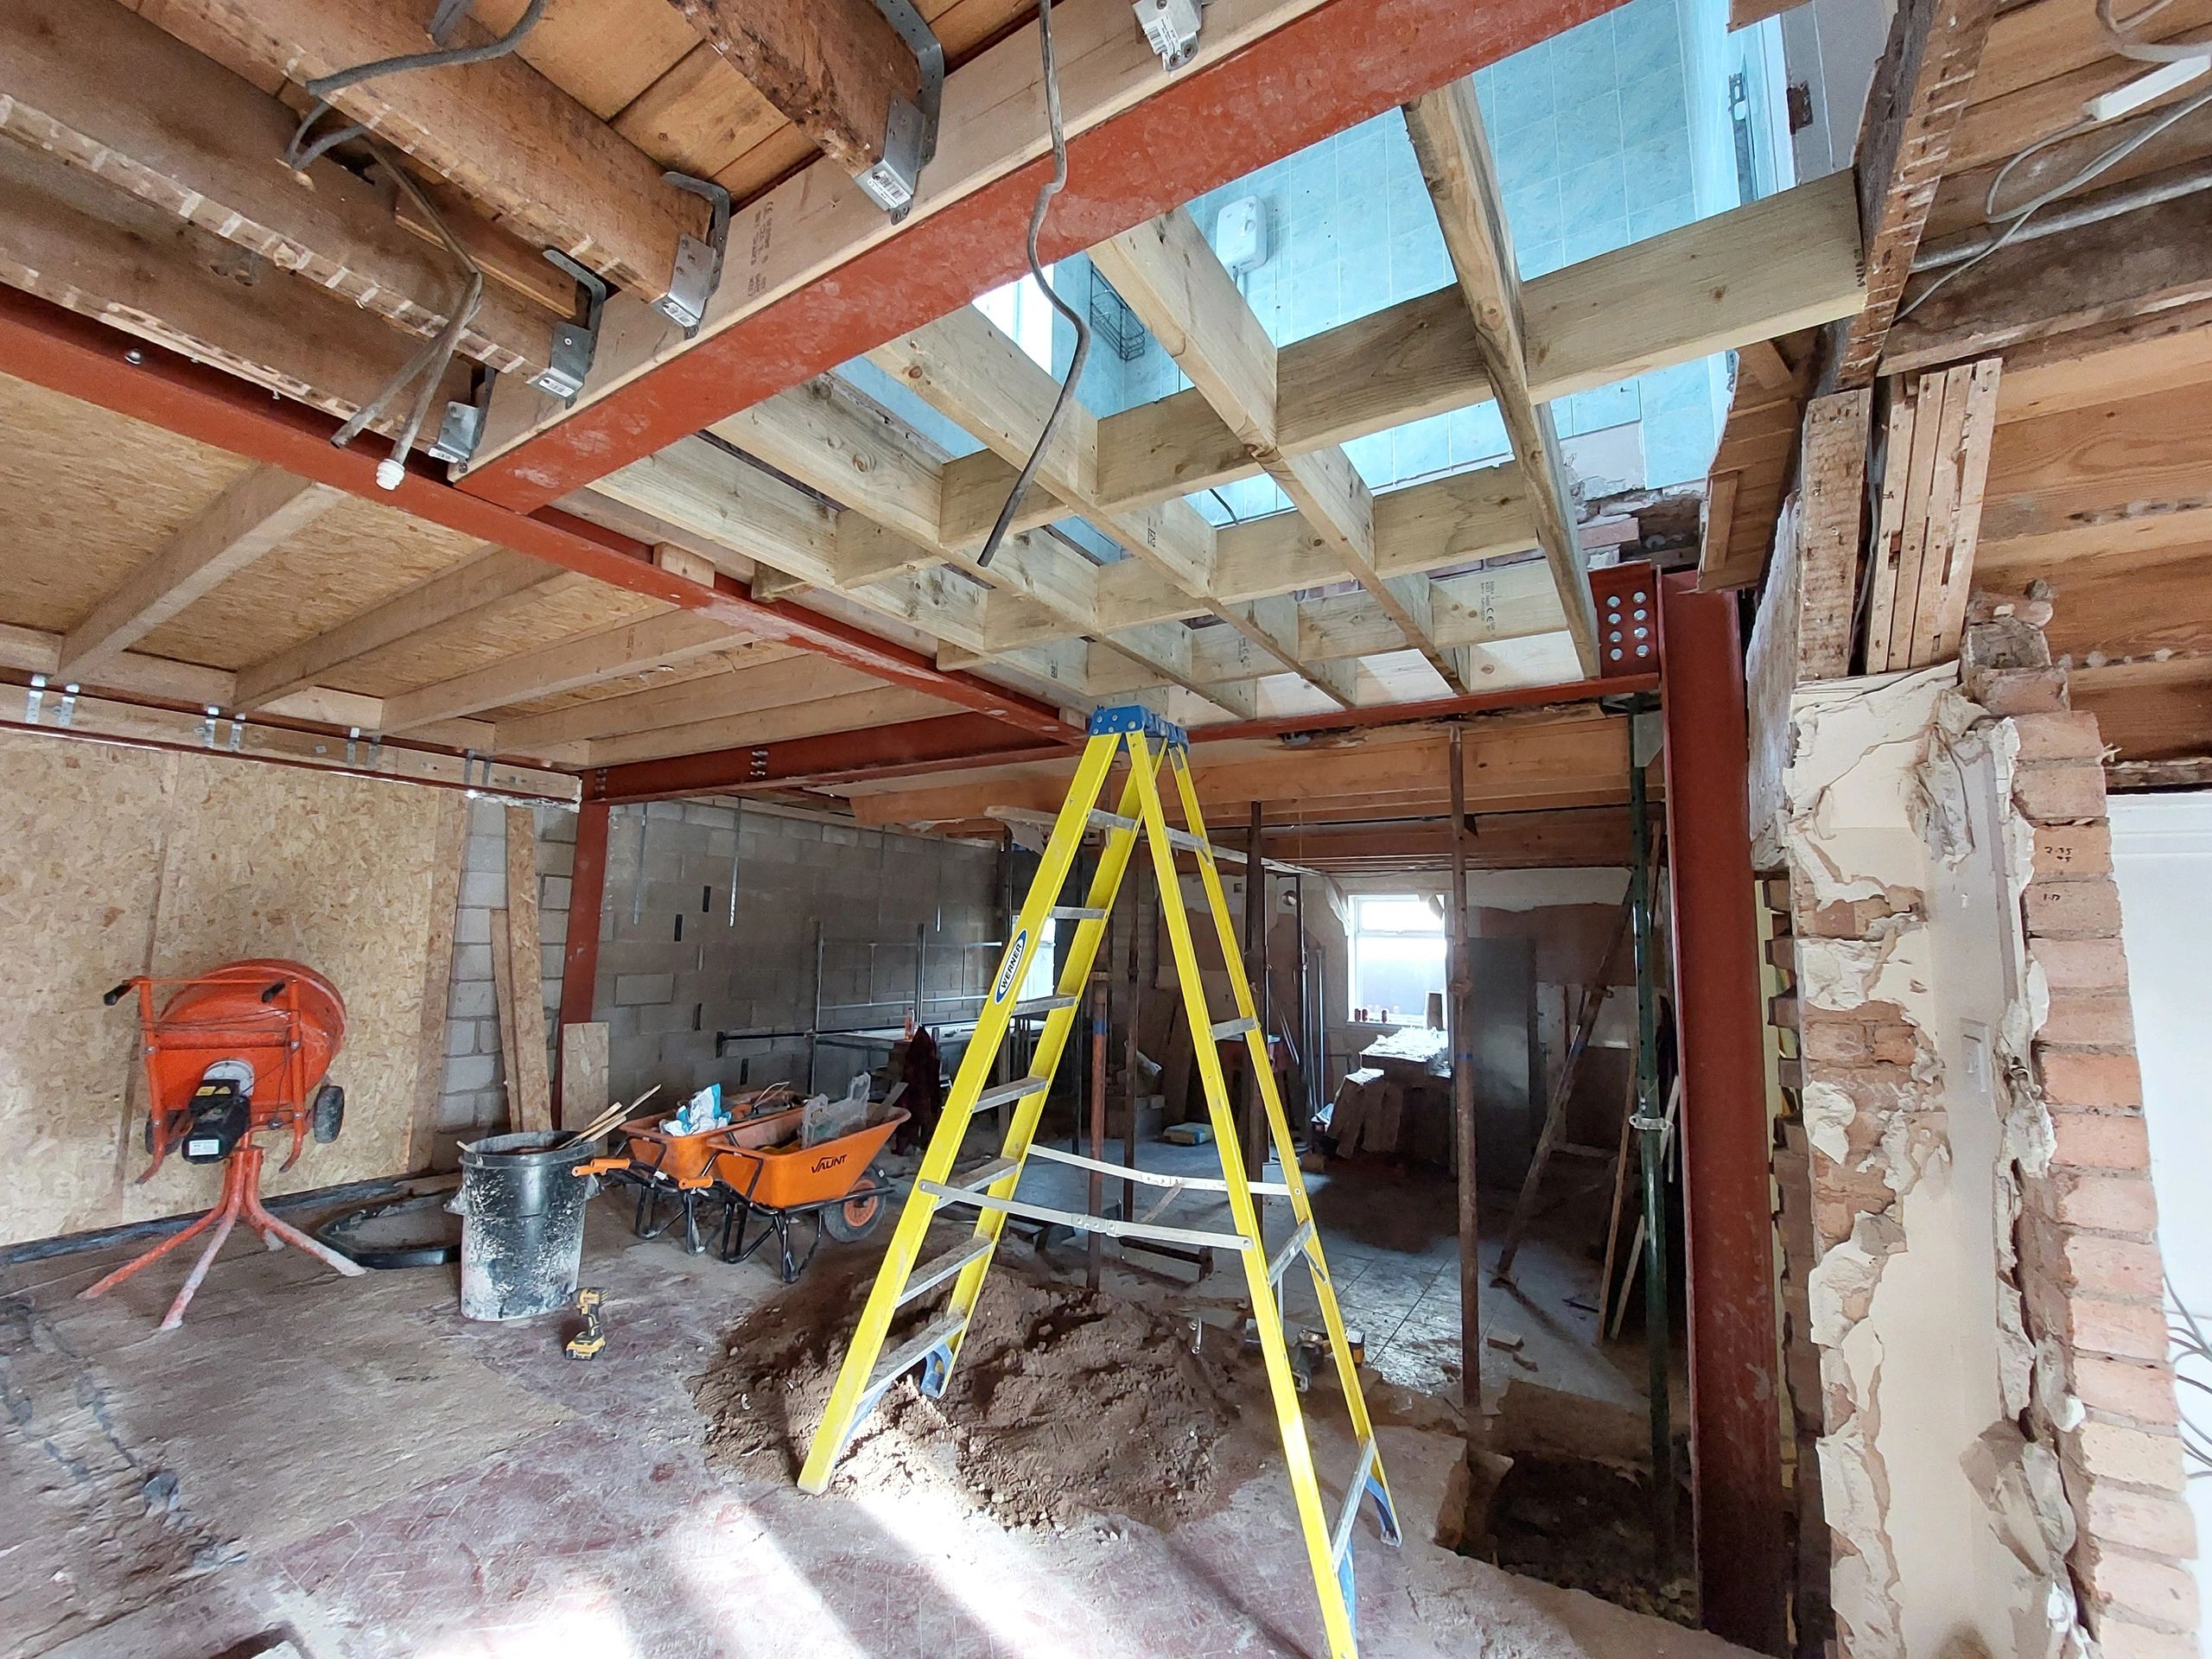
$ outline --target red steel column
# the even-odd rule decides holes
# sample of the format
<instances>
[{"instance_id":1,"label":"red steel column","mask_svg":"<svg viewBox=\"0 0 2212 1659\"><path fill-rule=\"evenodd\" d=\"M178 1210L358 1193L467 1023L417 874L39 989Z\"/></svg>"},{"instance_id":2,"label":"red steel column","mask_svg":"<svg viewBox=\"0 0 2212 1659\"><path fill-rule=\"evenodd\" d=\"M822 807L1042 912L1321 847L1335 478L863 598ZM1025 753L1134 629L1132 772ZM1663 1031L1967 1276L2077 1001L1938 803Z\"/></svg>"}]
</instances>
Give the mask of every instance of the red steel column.
<instances>
[{"instance_id":1,"label":"red steel column","mask_svg":"<svg viewBox=\"0 0 2212 1659\"><path fill-rule=\"evenodd\" d=\"M1694 1518L1703 1623L1718 1634L1770 1654L1785 1651L1786 1552L1782 1488L1769 1126L1747 799L1747 719L1741 646L1733 594L1696 592L1693 573L1667 575L1661 583L1661 671L1678 1052L1681 1056Z\"/></svg>"},{"instance_id":2,"label":"red steel column","mask_svg":"<svg viewBox=\"0 0 2212 1659\"><path fill-rule=\"evenodd\" d=\"M573 860L560 1012L561 1027L592 1021L594 1014L596 971L605 885L610 809L606 802L588 800L580 808ZM561 1122L561 1045L556 1039L553 1071L554 1120L556 1128L568 1127Z\"/></svg>"}]
</instances>

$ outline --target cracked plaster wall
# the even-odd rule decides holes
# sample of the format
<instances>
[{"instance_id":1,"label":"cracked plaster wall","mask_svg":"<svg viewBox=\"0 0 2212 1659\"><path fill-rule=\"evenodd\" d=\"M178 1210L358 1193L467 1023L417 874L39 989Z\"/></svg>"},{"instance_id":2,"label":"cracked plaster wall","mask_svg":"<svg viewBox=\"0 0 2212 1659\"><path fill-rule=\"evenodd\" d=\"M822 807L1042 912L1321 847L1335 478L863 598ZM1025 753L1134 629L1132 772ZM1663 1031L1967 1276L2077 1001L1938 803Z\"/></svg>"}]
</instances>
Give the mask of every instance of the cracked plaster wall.
<instances>
[{"instance_id":1,"label":"cracked plaster wall","mask_svg":"<svg viewBox=\"0 0 2212 1659\"><path fill-rule=\"evenodd\" d=\"M1801 1102L1810 1145L1818 1260L1808 1286L1823 1389L1822 1502L1835 1541L1831 1595L1841 1651L1856 1656L2043 1655L2083 1649L2065 1558L2075 1536L2054 1449L2023 1433L2036 1378L2012 1243L2023 1175L2048 1163L2050 1120L2024 1081L2040 1007L2019 918L2032 848L2010 796L2015 738L1960 693L1955 664L1882 683L1842 682L1796 699L1780 839L1790 872L1804 1071Z\"/></svg>"}]
</instances>

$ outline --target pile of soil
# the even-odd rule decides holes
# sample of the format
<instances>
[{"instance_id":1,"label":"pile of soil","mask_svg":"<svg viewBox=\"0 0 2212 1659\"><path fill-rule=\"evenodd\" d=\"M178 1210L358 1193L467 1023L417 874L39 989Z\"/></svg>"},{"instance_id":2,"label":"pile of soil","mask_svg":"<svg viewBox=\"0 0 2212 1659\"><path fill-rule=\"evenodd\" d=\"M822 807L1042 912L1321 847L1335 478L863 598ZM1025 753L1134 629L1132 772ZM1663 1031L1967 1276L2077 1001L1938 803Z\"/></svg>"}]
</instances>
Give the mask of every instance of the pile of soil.
<instances>
[{"instance_id":1,"label":"pile of soil","mask_svg":"<svg viewBox=\"0 0 2212 1659\"><path fill-rule=\"evenodd\" d=\"M1209 1332L1201 1353L1192 1351L1192 1323L1102 1292L1032 1278L1001 1262L988 1279L944 1398L923 1398L912 1376L893 1385L859 1430L837 1469L836 1489L861 1492L957 1485L1009 1525L1062 1527L1084 1516L1119 1515L1156 1527L1205 1513L1262 1465L1262 1447L1231 1433L1265 1392L1257 1368ZM763 1478L793 1478L818 1424L868 1287L873 1262L861 1262L839 1279L825 1273L756 1310L729 1334L723 1359L693 1382L694 1399L708 1419L709 1461L732 1473ZM894 1326L886 1349L931 1317L942 1298L930 1298Z\"/></svg>"},{"instance_id":2,"label":"pile of soil","mask_svg":"<svg viewBox=\"0 0 2212 1659\"><path fill-rule=\"evenodd\" d=\"M1662 1567L1653 1557L1648 1471L1630 1471L1597 1460L1516 1452L1491 1501L1482 1554L1508 1570L1591 1593L1637 1611L1694 1625L1695 1595L1688 1541L1693 1521L1678 1492L1675 1558Z\"/></svg>"}]
</instances>

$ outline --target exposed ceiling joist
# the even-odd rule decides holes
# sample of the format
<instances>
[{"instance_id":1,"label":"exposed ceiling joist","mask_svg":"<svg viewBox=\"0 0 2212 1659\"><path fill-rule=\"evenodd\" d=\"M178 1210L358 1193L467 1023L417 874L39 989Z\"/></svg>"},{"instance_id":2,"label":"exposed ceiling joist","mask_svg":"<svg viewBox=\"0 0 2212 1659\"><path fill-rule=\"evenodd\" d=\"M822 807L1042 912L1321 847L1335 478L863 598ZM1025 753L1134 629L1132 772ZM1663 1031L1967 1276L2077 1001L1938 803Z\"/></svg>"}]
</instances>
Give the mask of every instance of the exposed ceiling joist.
<instances>
[{"instance_id":1,"label":"exposed ceiling joist","mask_svg":"<svg viewBox=\"0 0 2212 1659\"><path fill-rule=\"evenodd\" d=\"M30 296L0 288L0 370L48 388L377 502L480 541L490 542L718 621L732 632L832 657L887 683L904 684L1031 733L1057 739L1069 729L1057 709L971 675L946 671L918 652L804 606L757 601L739 582L720 575L712 586L654 566L645 547L551 508L524 515L461 493L429 468L410 467L391 492L378 484L378 456L360 448L334 448L329 423L308 411L279 406L231 377L123 336Z\"/></svg>"},{"instance_id":2,"label":"exposed ceiling joist","mask_svg":"<svg viewBox=\"0 0 2212 1659\"><path fill-rule=\"evenodd\" d=\"M1549 400L1854 315L1865 302L1856 202L1849 175L1829 175L1531 280L1522 292L1534 398ZM1278 350L1278 446L1287 454L1340 442L1489 399L1493 394L1477 353L1472 320L1457 290L1449 289L1391 306ZM1228 482L1261 471L1247 448L1195 389L1099 419L1097 499L1108 508L1142 505ZM947 463L944 536L954 543L981 540L1012 481L1012 465L989 452ZM1016 525L1040 523L1056 511L1049 500L1033 503Z\"/></svg>"},{"instance_id":3,"label":"exposed ceiling joist","mask_svg":"<svg viewBox=\"0 0 2212 1659\"><path fill-rule=\"evenodd\" d=\"M487 549L450 569L435 574L327 630L243 670L237 677L235 707L249 711L264 708L385 646L436 628L486 614L524 594L546 592L587 580L540 560L502 549Z\"/></svg>"},{"instance_id":4,"label":"exposed ceiling joist","mask_svg":"<svg viewBox=\"0 0 2212 1659\"><path fill-rule=\"evenodd\" d=\"M1253 455L1289 496L1299 513L1452 690L1465 692L1464 664L1438 646L1429 632L1426 577L1388 582L1375 569L1374 502L1363 480L1341 448L1332 445L1287 456L1278 444L1276 347L1188 213L1180 208L1090 250L1090 258Z\"/></svg>"},{"instance_id":5,"label":"exposed ceiling joist","mask_svg":"<svg viewBox=\"0 0 2212 1659\"><path fill-rule=\"evenodd\" d=\"M299 120L296 111L115 0L20 0L0 12L0 133L63 162L357 302L415 335L429 336L442 327L464 281L449 254L410 233L395 219L389 197L326 158L296 174L278 163ZM488 285L459 348L502 372L534 373L546 366L554 317L498 285Z\"/></svg>"},{"instance_id":6,"label":"exposed ceiling joist","mask_svg":"<svg viewBox=\"0 0 2212 1659\"><path fill-rule=\"evenodd\" d=\"M61 647L56 671L67 679L79 680L311 524L339 499L338 493L270 467L257 467L245 473L177 531L67 634Z\"/></svg>"},{"instance_id":7,"label":"exposed ceiling joist","mask_svg":"<svg viewBox=\"0 0 2212 1659\"><path fill-rule=\"evenodd\" d=\"M1020 29L948 77L938 146L910 218L896 228L826 159L740 210L731 229L732 269L695 340L630 303L612 306L598 363L574 410L503 382L470 489L524 507L557 499L610 470L944 314L1016 274L1045 133L1034 26ZM1041 257L1055 259L1604 10L1604 0L1506 0L1472 9L1452 0L1212 0L1195 57L1169 74L1146 45L1124 0L1065 0L1053 12L1073 187L1047 229ZM1266 89L1296 84L1300 97L1266 96Z\"/></svg>"},{"instance_id":8,"label":"exposed ceiling joist","mask_svg":"<svg viewBox=\"0 0 2212 1659\"><path fill-rule=\"evenodd\" d=\"M1434 92L1406 109L1408 127L1473 327L1476 355L1492 391L1522 473L1529 507L1584 675L1597 676L1600 664L1595 611L1577 527L1579 517L1548 404L1533 397L1520 282L1495 174L1471 83L1462 81Z\"/></svg>"},{"instance_id":9,"label":"exposed ceiling joist","mask_svg":"<svg viewBox=\"0 0 2212 1659\"><path fill-rule=\"evenodd\" d=\"M435 71L383 75L333 92L333 107L455 184L539 245L557 248L650 302L668 292L681 238L706 231L706 204L663 182L661 166L522 60L512 55ZM164 16L230 39L247 61L271 67L297 83L375 60L433 49L423 13L378 0L165 0Z\"/></svg>"}]
</instances>

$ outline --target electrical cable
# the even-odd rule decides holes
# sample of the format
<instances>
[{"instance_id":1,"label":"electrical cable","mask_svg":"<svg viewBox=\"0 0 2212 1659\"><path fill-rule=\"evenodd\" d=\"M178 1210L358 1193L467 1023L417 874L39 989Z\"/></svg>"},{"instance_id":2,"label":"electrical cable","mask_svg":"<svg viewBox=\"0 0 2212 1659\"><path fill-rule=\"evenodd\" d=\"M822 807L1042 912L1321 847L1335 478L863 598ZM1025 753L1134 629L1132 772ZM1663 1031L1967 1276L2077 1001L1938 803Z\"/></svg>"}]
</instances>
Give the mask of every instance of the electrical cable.
<instances>
[{"instance_id":1,"label":"electrical cable","mask_svg":"<svg viewBox=\"0 0 2212 1659\"><path fill-rule=\"evenodd\" d=\"M416 204L467 272L467 280L460 303L454 307L444 326L371 401L362 405L332 436L332 446L342 448L378 416L403 388L420 378L421 386L408 418L396 436L391 454L378 465L377 480L379 487L394 491L404 479L406 458L412 449L436 391L466 330L480 307L486 280L480 265L453 233L418 183L378 143L369 140L379 161Z\"/></svg>"},{"instance_id":2,"label":"electrical cable","mask_svg":"<svg viewBox=\"0 0 2212 1659\"><path fill-rule=\"evenodd\" d=\"M1082 376L1092 335L1086 319L1053 290L1039 257L1039 238L1052 200L1064 188L1067 180L1067 156L1052 30L1052 0L1039 0L1039 22L1043 80L1054 163L1053 175L1040 188L1032 209L1025 243L1030 272L1046 300L1074 327L1076 342L1069 369L1036 444L1020 470L976 562L977 569L988 568L1007 534Z\"/></svg>"},{"instance_id":3,"label":"electrical cable","mask_svg":"<svg viewBox=\"0 0 2212 1659\"><path fill-rule=\"evenodd\" d=\"M448 48L372 60L306 81L305 90L315 101L302 120L284 156L286 165L301 172L334 145L365 133L366 126L357 123L337 130L309 143L309 135L321 118L330 111L329 97L337 92L390 73L486 62L512 54L543 18L549 0L531 0L510 31L495 40L474 46Z\"/></svg>"},{"instance_id":4,"label":"electrical cable","mask_svg":"<svg viewBox=\"0 0 2212 1659\"><path fill-rule=\"evenodd\" d=\"M1984 198L1984 222L2004 226L1999 235L1986 246L1946 270L1896 314L1897 321L1909 315L1948 283L2006 246L2041 210L2090 182L2179 123L2212 105L2212 87L2169 108L2144 127L2106 149L2063 181L2037 193L2023 204L2000 212L1997 203L2014 170L2041 152L2093 131L2106 123L2094 117L2086 118L2021 149L1998 169ZM2184 62L2212 54L2212 39L2190 42L2158 43L2137 41L2128 31L2164 10L2173 0L2157 0L2121 21L2114 19L2111 0L2095 0L2095 14L2115 52L2128 59L2153 63Z\"/></svg>"}]
</instances>

